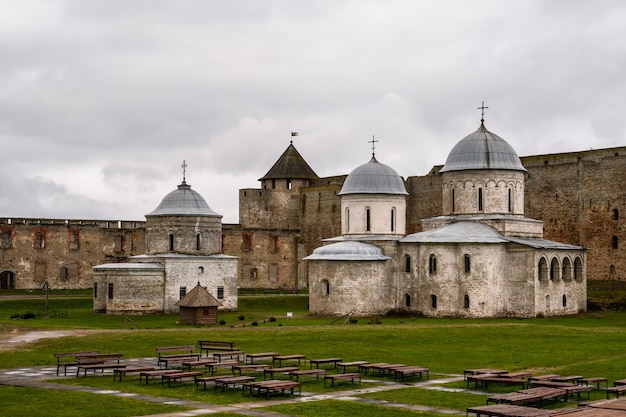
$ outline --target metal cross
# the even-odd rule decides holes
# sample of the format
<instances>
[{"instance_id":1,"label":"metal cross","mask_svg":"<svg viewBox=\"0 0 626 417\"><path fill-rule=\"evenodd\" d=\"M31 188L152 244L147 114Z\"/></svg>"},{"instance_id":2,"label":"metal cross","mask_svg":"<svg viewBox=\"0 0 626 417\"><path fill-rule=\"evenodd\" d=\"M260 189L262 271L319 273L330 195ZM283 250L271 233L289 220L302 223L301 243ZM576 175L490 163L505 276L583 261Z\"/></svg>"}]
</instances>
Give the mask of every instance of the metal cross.
<instances>
[{"instance_id":1,"label":"metal cross","mask_svg":"<svg viewBox=\"0 0 626 417\"><path fill-rule=\"evenodd\" d=\"M183 162L181 166L181 167L183 170L183 182L185 182L186 171L187 165L185 160L183 160Z\"/></svg>"},{"instance_id":2,"label":"metal cross","mask_svg":"<svg viewBox=\"0 0 626 417\"><path fill-rule=\"evenodd\" d=\"M376 155L375 154L375 143L379 142L379 141L374 139L374 134L371 141L368 141L368 143L372 143L372 156Z\"/></svg>"},{"instance_id":3,"label":"metal cross","mask_svg":"<svg viewBox=\"0 0 626 417\"><path fill-rule=\"evenodd\" d=\"M481 107L476 108L481 110L481 122L484 122L484 119L485 109L488 109L489 107L484 106L484 101L482 101Z\"/></svg>"}]
</instances>

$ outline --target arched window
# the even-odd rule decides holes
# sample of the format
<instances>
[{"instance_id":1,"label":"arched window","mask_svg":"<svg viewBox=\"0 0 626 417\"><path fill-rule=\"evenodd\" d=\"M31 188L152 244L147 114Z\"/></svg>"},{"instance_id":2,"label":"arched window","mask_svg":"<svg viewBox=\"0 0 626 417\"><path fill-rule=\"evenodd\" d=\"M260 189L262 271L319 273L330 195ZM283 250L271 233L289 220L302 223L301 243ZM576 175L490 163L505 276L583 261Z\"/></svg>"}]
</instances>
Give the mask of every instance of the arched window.
<instances>
[{"instance_id":1,"label":"arched window","mask_svg":"<svg viewBox=\"0 0 626 417\"><path fill-rule=\"evenodd\" d=\"M411 259L409 255L405 255L405 272L409 273L410 271L411 273Z\"/></svg>"},{"instance_id":2,"label":"arched window","mask_svg":"<svg viewBox=\"0 0 626 417\"><path fill-rule=\"evenodd\" d=\"M346 233L349 233L350 231L350 209L347 207L346 206L345 213L345 227Z\"/></svg>"},{"instance_id":3,"label":"arched window","mask_svg":"<svg viewBox=\"0 0 626 417\"><path fill-rule=\"evenodd\" d=\"M93 297L96 298L98 297L98 284L97 282L93 284Z\"/></svg>"},{"instance_id":4,"label":"arched window","mask_svg":"<svg viewBox=\"0 0 626 417\"><path fill-rule=\"evenodd\" d=\"M173 251L174 249L174 236L173 234L169 234L168 238L169 240L169 251Z\"/></svg>"},{"instance_id":5,"label":"arched window","mask_svg":"<svg viewBox=\"0 0 626 417\"><path fill-rule=\"evenodd\" d=\"M322 295L324 296L328 296L330 293L330 288L329 281L327 280L322 280L321 283Z\"/></svg>"},{"instance_id":6,"label":"arched window","mask_svg":"<svg viewBox=\"0 0 626 417\"><path fill-rule=\"evenodd\" d=\"M465 294L464 297L464 307L465 309L469 309L470 307L470 300L469 295Z\"/></svg>"},{"instance_id":7,"label":"arched window","mask_svg":"<svg viewBox=\"0 0 626 417\"><path fill-rule=\"evenodd\" d=\"M482 188L478 188L478 211L483 211L483 190Z\"/></svg>"},{"instance_id":8,"label":"arched window","mask_svg":"<svg viewBox=\"0 0 626 417\"><path fill-rule=\"evenodd\" d=\"M432 309L436 309L437 307L437 296L433 294L432 296L431 294L431 307Z\"/></svg>"},{"instance_id":9,"label":"arched window","mask_svg":"<svg viewBox=\"0 0 626 417\"><path fill-rule=\"evenodd\" d=\"M366 219L365 218L366 225L365 223L366 229L367 232L371 231L371 211L369 207L365 209L365 213Z\"/></svg>"},{"instance_id":10,"label":"arched window","mask_svg":"<svg viewBox=\"0 0 626 417\"><path fill-rule=\"evenodd\" d=\"M581 282L583 279L583 265L582 261L580 257L577 257L574 263L574 278L577 282Z\"/></svg>"},{"instance_id":11,"label":"arched window","mask_svg":"<svg viewBox=\"0 0 626 417\"><path fill-rule=\"evenodd\" d=\"M508 188L508 211L511 212L513 211L512 192L512 189L510 188Z\"/></svg>"},{"instance_id":12,"label":"arched window","mask_svg":"<svg viewBox=\"0 0 626 417\"><path fill-rule=\"evenodd\" d=\"M395 207L391 209L390 218L390 228L391 232L395 232L396 214L396 209Z\"/></svg>"},{"instance_id":13,"label":"arched window","mask_svg":"<svg viewBox=\"0 0 626 417\"><path fill-rule=\"evenodd\" d=\"M196 250L200 250L201 248L201 235L198 233L196 236Z\"/></svg>"},{"instance_id":14,"label":"arched window","mask_svg":"<svg viewBox=\"0 0 626 417\"><path fill-rule=\"evenodd\" d=\"M549 268L548 269L547 261L545 257L542 257L539 262L538 267L538 278L541 282L542 281L546 280L548 276L548 272Z\"/></svg>"},{"instance_id":15,"label":"arched window","mask_svg":"<svg viewBox=\"0 0 626 417\"><path fill-rule=\"evenodd\" d=\"M455 211L455 190L453 187L451 190L451 212L454 213Z\"/></svg>"},{"instance_id":16,"label":"arched window","mask_svg":"<svg viewBox=\"0 0 626 417\"><path fill-rule=\"evenodd\" d=\"M615 275L616 271L615 265L610 265L610 275Z\"/></svg>"},{"instance_id":17,"label":"arched window","mask_svg":"<svg viewBox=\"0 0 626 417\"><path fill-rule=\"evenodd\" d=\"M411 298L409 294L405 294L405 307L411 307Z\"/></svg>"},{"instance_id":18,"label":"arched window","mask_svg":"<svg viewBox=\"0 0 626 417\"><path fill-rule=\"evenodd\" d=\"M437 260L435 255L433 254L432 253L429 257L429 274L432 274L436 273L437 269Z\"/></svg>"},{"instance_id":19,"label":"arched window","mask_svg":"<svg viewBox=\"0 0 626 417\"><path fill-rule=\"evenodd\" d=\"M469 273L471 270L470 254L465 254L464 257L464 267L465 273Z\"/></svg>"},{"instance_id":20,"label":"arched window","mask_svg":"<svg viewBox=\"0 0 626 417\"><path fill-rule=\"evenodd\" d=\"M567 298L565 294L562 297L562 306L565 307L567 306Z\"/></svg>"},{"instance_id":21,"label":"arched window","mask_svg":"<svg viewBox=\"0 0 626 417\"><path fill-rule=\"evenodd\" d=\"M613 220L619 220L619 213L618 209L613 209Z\"/></svg>"},{"instance_id":22,"label":"arched window","mask_svg":"<svg viewBox=\"0 0 626 417\"><path fill-rule=\"evenodd\" d=\"M68 280L68 268L63 266L63 267L60 268L60 272L59 277L60 281L64 282Z\"/></svg>"},{"instance_id":23,"label":"arched window","mask_svg":"<svg viewBox=\"0 0 626 417\"><path fill-rule=\"evenodd\" d=\"M612 249L618 249L618 237L616 236L612 236Z\"/></svg>"},{"instance_id":24,"label":"arched window","mask_svg":"<svg viewBox=\"0 0 626 417\"><path fill-rule=\"evenodd\" d=\"M565 281L571 281L572 279L572 274L573 270L571 262L569 258L565 257L563 260L562 271L562 279Z\"/></svg>"},{"instance_id":25,"label":"arched window","mask_svg":"<svg viewBox=\"0 0 626 417\"><path fill-rule=\"evenodd\" d=\"M559 269L560 271L558 259L554 257L551 262L550 273L550 280L554 281L559 279Z\"/></svg>"}]
</instances>

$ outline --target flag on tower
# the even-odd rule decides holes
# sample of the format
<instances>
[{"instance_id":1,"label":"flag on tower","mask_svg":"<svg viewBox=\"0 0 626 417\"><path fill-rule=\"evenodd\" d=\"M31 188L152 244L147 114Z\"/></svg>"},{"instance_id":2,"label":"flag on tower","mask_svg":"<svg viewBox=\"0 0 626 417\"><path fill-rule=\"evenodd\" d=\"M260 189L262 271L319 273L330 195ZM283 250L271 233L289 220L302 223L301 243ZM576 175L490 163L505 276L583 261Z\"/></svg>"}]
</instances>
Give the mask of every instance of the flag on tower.
<instances>
[{"instance_id":1,"label":"flag on tower","mask_svg":"<svg viewBox=\"0 0 626 417\"><path fill-rule=\"evenodd\" d=\"M297 132L293 132L292 130L291 134L292 138L293 136L297 136L300 134Z\"/></svg>"}]
</instances>

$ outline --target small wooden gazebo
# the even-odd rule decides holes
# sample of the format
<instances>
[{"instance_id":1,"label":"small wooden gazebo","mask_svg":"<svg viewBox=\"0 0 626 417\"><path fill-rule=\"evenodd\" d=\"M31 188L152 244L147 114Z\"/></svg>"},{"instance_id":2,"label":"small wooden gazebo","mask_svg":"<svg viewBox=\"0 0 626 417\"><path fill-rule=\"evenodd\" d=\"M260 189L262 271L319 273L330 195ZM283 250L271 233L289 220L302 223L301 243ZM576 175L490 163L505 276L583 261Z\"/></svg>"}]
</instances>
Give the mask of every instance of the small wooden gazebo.
<instances>
[{"instance_id":1,"label":"small wooden gazebo","mask_svg":"<svg viewBox=\"0 0 626 417\"><path fill-rule=\"evenodd\" d=\"M203 287L198 283L194 288L176 303L180 310L180 324L215 324L217 321L217 313L218 307L222 305L218 300L209 293L205 287Z\"/></svg>"}]
</instances>

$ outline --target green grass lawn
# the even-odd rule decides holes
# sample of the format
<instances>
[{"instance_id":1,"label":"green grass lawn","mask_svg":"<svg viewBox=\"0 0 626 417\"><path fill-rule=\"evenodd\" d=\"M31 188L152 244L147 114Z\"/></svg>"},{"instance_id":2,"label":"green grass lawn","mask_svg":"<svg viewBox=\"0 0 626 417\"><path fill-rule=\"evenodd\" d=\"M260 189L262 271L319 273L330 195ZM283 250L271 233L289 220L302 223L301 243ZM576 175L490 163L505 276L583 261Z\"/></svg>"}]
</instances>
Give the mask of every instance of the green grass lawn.
<instances>
[{"instance_id":1,"label":"green grass lawn","mask_svg":"<svg viewBox=\"0 0 626 417\"><path fill-rule=\"evenodd\" d=\"M131 318L142 328L124 328L124 317L112 317L91 313L91 299L72 295L50 301L50 308L66 309L69 317L45 319L37 314L33 320L13 320L10 315L41 311L42 299L0 299L0 331L8 333L14 330L92 329L82 336L43 339L16 350L0 351L0 369L53 364L55 352L98 349L102 352L121 352L125 358L155 357L155 347L193 344L202 339L233 341L242 350L248 353L275 351L284 354L306 353L307 358L340 357L347 361L362 360L425 366L430 369L431 379L450 374L462 374L464 369L490 367L513 371L526 370L535 374L550 373L608 377L610 381L626 378L626 313L592 313L569 317L542 319L499 319L481 320L392 317L361 319L354 323L334 319L307 316L307 296L241 297L239 312L221 313L218 318L227 321L224 325L200 326L180 326L175 315L135 316ZM115 383L109 375L65 379L62 383L85 385L145 395L164 396L221 404L231 404L250 400L241 396L241 392L199 391L187 384L165 389L158 384L140 385L136 377ZM485 404L484 396L468 393L407 388L361 395L363 398L464 411L467 407ZM357 402L326 400L270 407L274 411L291 415L331 416L364 413L368 415L395 416L414 415L416 412ZM13 398L18 393L28 393L30 402L47 401L49 396L58 397L57 415L93 416L91 409L82 414L73 406L81 401L74 392L35 390L0 387L0 396ZM94 402L126 400L133 403L132 414L109 413L109 415L136 415L168 412L149 407L164 407L127 398L95 397ZM334 388L324 388L321 381L305 381L303 391L321 393L355 389L351 384L340 384ZM11 401L3 404L3 415L21 415L23 410ZM448 384L448 388L465 389L465 382ZM595 391L590 399L605 397L602 392ZM286 311L292 311L295 318L287 318ZM503 387L495 387L492 392L502 392ZM372 385L364 382L363 388Z\"/></svg>"}]
</instances>

